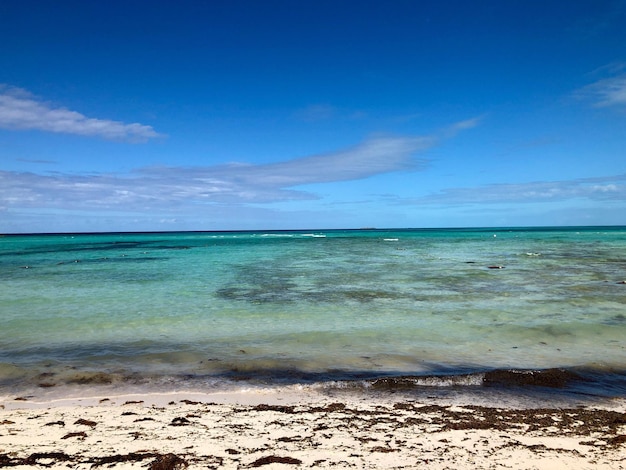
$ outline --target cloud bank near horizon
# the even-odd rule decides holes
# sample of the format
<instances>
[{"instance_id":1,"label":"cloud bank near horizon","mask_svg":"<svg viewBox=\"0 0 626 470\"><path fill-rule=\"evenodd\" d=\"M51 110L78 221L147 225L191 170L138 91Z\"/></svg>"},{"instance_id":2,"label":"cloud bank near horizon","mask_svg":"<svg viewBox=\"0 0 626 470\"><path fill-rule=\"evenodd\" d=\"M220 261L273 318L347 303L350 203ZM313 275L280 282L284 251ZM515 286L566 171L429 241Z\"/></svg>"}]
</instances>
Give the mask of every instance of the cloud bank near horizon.
<instances>
[{"instance_id":1,"label":"cloud bank near horizon","mask_svg":"<svg viewBox=\"0 0 626 470\"><path fill-rule=\"evenodd\" d=\"M134 212L158 211L162 213L173 212L190 214L208 207L219 205L253 206L261 204L320 199L315 193L291 188L303 185L362 179L373 175L408 169L422 169L413 154L428 147L429 138L392 138L367 141L352 149L336 153L302 158L265 165L234 164L200 168L152 167L121 175L70 175L57 173L47 175L0 171L0 210L28 210L47 209ZM610 203L626 203L626 174L570 180L486 185L476 187L454 188L416 198L403 198L384 196L374 196L396 204L428 207L454 206L551 203L577 199Z\"/></svg>"},{"instance_id":2,"label":"cloud bank near horizon","mask_svg":"<svg viewBox=\"0 0 626 470\"><path fill-rule=\"evenodd\" d=\"M626 201L626 174L621 174L603 177L585 178L571 180L521 183L511 184L495 184L469 188L452 188L419 198L397 200L402 204L439 204L443 205L464 204L486 204L555 202L576 199L583 199L599 201Z\"/></svg>"},{"instance_id":3,"label":"cloud bank near horizon","mask_svg":"<svg viewBox=\"0 0 626 470\"><path fill-rule=\"evenodd\" d=\"M78 112L59 107L55 107L45 102L39 100L30 93L23 89L0 84L0 128L15 130L36 130L57 133L61 133L103 138L109 140L137 143L145 142L150 139L162 136L150 126L137 123L126 124L122 122L104 119L90 118Z\"/></svg>"},{"instance_id":4,"label":"cloud bank near horizon","mask_svg":"<svg viewBox=\"0 0 626 470\"><path fill-rule=\"evenodd\" d=\"M76 175L59 173L43 174L4 171L0 173L0 209L16 208L34 208L130 210L169 210L195 207L204 204L268 203L318 198L315 194L290 188L312 184L357 180L380 174L403 170L418 169L423 162L414 155L435 145L435 137L379 137L367 140L352 148L326 154L311 156L262 165L236 163L207 167L147 167L125 174Z\"/></svg>"}]
</instances>

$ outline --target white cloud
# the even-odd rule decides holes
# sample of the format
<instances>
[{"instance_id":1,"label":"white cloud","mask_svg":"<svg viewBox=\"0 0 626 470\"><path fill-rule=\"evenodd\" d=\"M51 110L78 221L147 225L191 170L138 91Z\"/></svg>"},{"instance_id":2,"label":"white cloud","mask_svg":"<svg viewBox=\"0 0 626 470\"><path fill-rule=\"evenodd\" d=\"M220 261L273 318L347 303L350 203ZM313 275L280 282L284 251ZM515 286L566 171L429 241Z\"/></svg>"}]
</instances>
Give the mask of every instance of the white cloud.
<instances>
[{"instance_id":1,"label":"white cloud","mask_svg":"<svg viewBox=\"0 0 626 470\"><path fill-rule=\"evenodd\" d=\"M161 136L151 126L135 123L128 124L117 121L89 118L78 112L52 106L37 99L25 90L17 88L0 85L0 128L16 130L38 130L42 131L100 137L110 140L137 142L144 142L151 138Z\"/></svg>"},{"instance_id":2,"label":"white cloud","mask_svg":"<svg viewBox=\"0 0 626 470\"><path fill-rule=\"evenodd\" d=\"M520 203L553 202L574 199L584 199L602 201L626 201L626 174L608 177L596 178L588 178L565 181L535 182L512 184L496 184L470 188L452 188L424 197L399 201L404 204L465 204Z\"/></svg>"},{"instance_id":3,"label":"white cloud","mask_svg":"<svg viewBox=\"0 0 626 470\"><path fill-rule=\"evenodd\" d=\"M371 139L351 149L330 154L312 156L264 166L252 167L248 173L248 177L252 180L267 182L272 185L293 186L315 183L361 179L378 174L413 168L420 163L411 157L416 153L434 145L436 139L428 137L389 137Z\"/></svg>"},{"instance_id":4,"label":"white cloud","mask_svg":"<svg viewBox=\"0 0 626 470\"><path fill-rule=\"evenodd\" d=\"M309 199L316 199L316 195L291 188L309 184L354 180L389 172L417 168L420 163L415 154L435 144L436 139L428 137L381 137L368 140L350 149L327 154L294 159L288 161L262 165L236 164L191 168L159 167L143 168L127 174L79 175L55 173L45 175L32 173L0 172L0 206L19 208L50 208L142 211L155 209L164 210L193 210L202 204L262 203Z\"/></svg>"},{"instance_id":5,"label":"white cloud","mask_svg":"<svg viewBox=\"0 0 626 470\"><path fill-rule=\"evenodd\" d=\"M326 226L349 223L358 226L367 215L359 215L353 211L318 210L316 202L290 205L282 202L320 199L309 185L362 179L385 173L420 169L425 161L419 154L452 135L447 129L433 136L376 136L348 149L268 164L258 165L235 163L205 167L155 167L141 168L127 173L86 175L55 172L44 173L0 171L0 232L70 231L133 230L176 229L196 230L201 228L222 229L284 228L298 226L307 227L315 220ZM260 205L266 203L278 203L271 207Z\"/></svg>"},{"instance_id":6,"label":"white cloud","mask_svg":"<svg viewBox=\"0 0 626 470\"><path fill-rule=\"evenodd\" d=\"M464 130L470 129L476 127L482 122L483 116L480 116L458 122L449 127L449 132L454 133Z\"/></svg>"},{"instance_id":7,"label":"white cloud","mask_svg":"<svg viewBox=\"0 0 626 470\"><path fill-rule=\"evenodd\" d=\"M602 79L584 87L575 94L579 97L589 99L598 107L606 107L613 106L626 107L626 74L618 76Z\"/></svg>"}]
</instances>

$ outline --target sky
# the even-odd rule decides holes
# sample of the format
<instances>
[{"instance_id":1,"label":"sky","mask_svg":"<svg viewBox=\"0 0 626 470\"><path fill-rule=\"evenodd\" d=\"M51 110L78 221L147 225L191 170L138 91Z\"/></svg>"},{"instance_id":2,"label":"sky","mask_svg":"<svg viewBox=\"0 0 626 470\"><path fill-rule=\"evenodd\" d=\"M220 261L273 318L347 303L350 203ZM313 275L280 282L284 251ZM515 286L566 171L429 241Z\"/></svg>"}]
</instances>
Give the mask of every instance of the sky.
<instances>
[{"instance_id":1,"label":"sky","mask_svg":"<svg viewBox=\"0 0 626 470\"><path fill-rule=\"evenodd\" d=\"M262 0L171 0L1 0L0 5L0 233L361 228L538 226L553 225L626 225L626 0L386 0Z\"/></svg>"}]
</instances>

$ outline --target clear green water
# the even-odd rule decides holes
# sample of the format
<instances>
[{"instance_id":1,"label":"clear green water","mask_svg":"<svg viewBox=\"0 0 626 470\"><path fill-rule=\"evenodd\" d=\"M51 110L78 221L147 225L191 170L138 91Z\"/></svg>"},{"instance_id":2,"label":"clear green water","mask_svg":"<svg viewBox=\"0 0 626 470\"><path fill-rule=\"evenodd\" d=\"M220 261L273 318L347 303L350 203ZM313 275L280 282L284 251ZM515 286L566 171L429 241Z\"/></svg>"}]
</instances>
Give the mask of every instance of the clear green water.
<instances>
[{"instance_id":1,"label":"clear green water","mask_svg":"<svg viewBox=\"0 0 626 470\"><path fill-rule=\"evenodd\" d=\"M193 379L332 380L390 375L464 374L493 369L577 368L623 378L626 365L626 227L579 227L542 229L370 230L350 231L37 235L0 236L0 386L10 387L48 377L71 381L81 374L97 372L163 380Z\"/></svg>"}]
</instances>

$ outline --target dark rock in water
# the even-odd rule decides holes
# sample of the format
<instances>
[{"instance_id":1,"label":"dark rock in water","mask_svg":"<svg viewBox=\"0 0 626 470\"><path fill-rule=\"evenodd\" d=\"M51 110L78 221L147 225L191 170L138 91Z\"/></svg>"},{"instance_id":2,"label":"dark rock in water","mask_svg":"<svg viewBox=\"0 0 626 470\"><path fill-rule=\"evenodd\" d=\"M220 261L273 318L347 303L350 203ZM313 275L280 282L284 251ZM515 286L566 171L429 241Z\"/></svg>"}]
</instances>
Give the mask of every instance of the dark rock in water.
<instances>
[{"instance_id":1,"label":"dark rock in water","mask_svg":"<svg viewBox=\"0 0 626 470\"><path fill-rule=\"evenodd\" d=\"M391 390L412 388L416 387L417 380L416 377L408 376L402 376L398 377L387 377L375 379L372 383L372 388L382 390Z\"/></svg>"},{"instance_id":2,"label":"dark rock in water","mask_svg":"<svg viewBox=\"0 0 626 470\"><path fill-rule=\"evenodd\" d=\"M573 372L562 369L548 369L544 370L497 370L486 372L483 380L483 384L489 386L495 385L514 386L534 386L556 388L564 388L569 382L582 380L581 376Z\"/></svg>"},{"instance_id":3,"label":"dark rock in water","mask_svg":"<svg viewBox=\"0 0 626 470\"><path fill-rule=\"evenodd\" d=\"M70 384L86 385L91 384L109 384L113 382L113 376L110 374L99 372L79 372L66 380Z\"/></svg>"}]
</instances>

